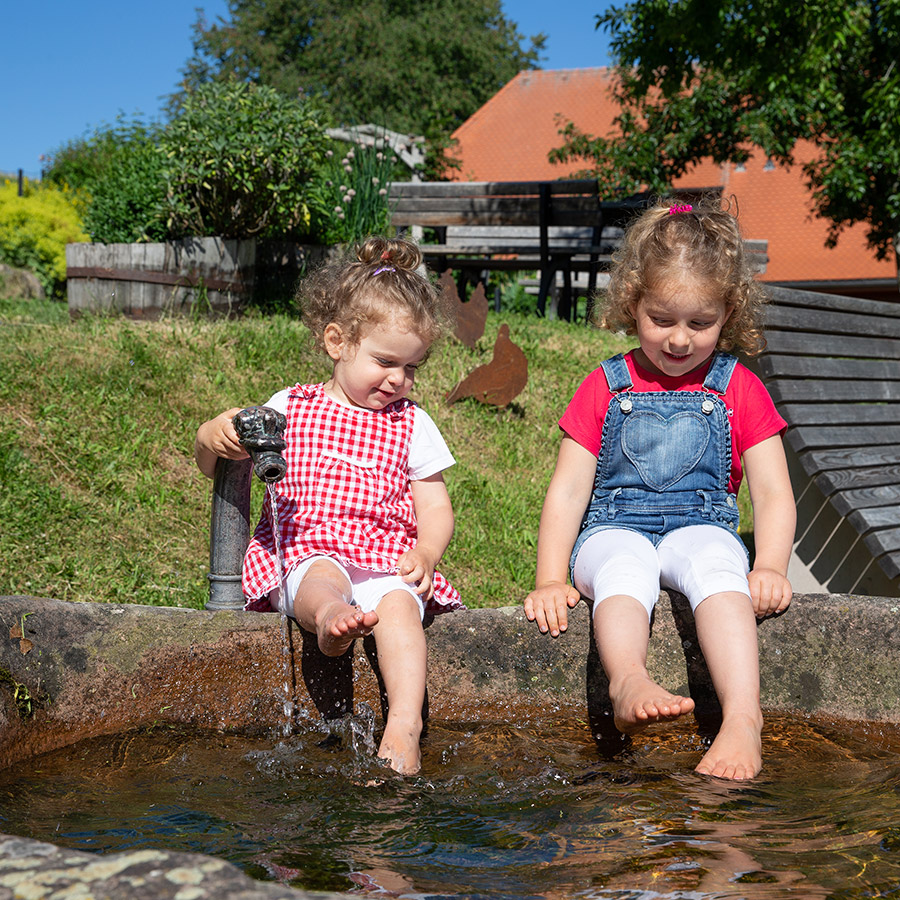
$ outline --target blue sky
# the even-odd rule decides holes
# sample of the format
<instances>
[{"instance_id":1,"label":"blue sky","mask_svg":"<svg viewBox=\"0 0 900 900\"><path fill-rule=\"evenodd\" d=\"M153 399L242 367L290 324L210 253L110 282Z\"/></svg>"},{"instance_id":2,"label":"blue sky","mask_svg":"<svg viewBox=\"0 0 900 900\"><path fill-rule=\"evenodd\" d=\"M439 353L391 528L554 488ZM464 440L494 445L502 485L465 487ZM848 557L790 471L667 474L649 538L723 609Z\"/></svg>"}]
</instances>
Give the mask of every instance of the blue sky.
<instances>
[{"instance_id":1,"label":"blue sky","mask_svg":"<svg viewBox=\"0 0 900 900\"><path fill-rule=\"evenodd\" d=\"M226 13L226 0L155 0L151 3L133 3L120 0L47 0L30 6L26 17L24 4L0 0L5 28L0 69L0 172L14 173L21 168L28 177L40 177L41 156L103 124L113 123L119 114L151 120L160 117L164 98L176 89L184 64L191 54L191 26L196 19L195 7L201 7L210 21ZM606 34L594 30L595 15L605 9L610 0L503 0L504 11L527 37L543 32L549 37L542 69L560 69L607 65Z\"/></svg>"}]
</instances>

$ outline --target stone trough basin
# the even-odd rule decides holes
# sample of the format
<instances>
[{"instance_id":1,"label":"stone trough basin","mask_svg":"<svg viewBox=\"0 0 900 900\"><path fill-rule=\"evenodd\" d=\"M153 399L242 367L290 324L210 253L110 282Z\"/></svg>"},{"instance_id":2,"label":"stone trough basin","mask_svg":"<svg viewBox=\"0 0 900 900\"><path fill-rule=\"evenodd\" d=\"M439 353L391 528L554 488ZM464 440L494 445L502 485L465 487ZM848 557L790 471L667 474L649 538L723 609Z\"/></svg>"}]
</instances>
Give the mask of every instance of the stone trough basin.
<instances>
[{"instance_id":1,"label":"stone trough basin","mask_svg":"<svg viewBox=\"0 0 900 900\"><path fill-rule=\"evenodd\" d=\"M277 734L285 727L285 681L298 715L335 715L362 701L379 710L378 682L358 641L352 674L346 665L330 670L296 626L284 632L278 615L69 602L33 597L0 597L0 770L24 769L34 757L83 740L163 724L187 725L220 733ZM561 722L584 721L601 743L608 721L604 680L592 648L588 610L582 603L573 611L569 631L556 640L540 635L518 607L466 611L439 617L429 628L429 714L432 721L503 723L537 709ZM766 711L866 723L900 723L900 600L842 595L799 595L786 615L761 623L759 631L762 698ZM210 857L147 849L106 856L83 853L13 835L0 836L0 897L80 897L201 898L300 897L302 892L280 884L257 882L226 862ZM714 704L684 602L663 595L656 614L650 648L650 671L663 684L681 693L691 690L700 711Z\"/></svg>"}]
</instances>

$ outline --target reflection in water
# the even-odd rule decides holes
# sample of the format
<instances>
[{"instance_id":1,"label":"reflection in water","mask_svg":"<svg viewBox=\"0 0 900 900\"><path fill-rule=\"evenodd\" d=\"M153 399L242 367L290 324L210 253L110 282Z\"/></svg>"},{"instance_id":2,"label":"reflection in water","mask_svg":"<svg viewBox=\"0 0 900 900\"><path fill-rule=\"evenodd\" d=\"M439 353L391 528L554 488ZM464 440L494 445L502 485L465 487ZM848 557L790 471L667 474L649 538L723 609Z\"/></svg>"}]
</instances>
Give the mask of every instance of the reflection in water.
<instances>
[{"instance_id":1,"label":"reflection in water","mask_svg":"<svg viewBox=\"0 0 900 900\"><path fill-rule=\"evenodd\" d=\"M113 852L150 846L215 855L240 865L253 877L310 889L399 896L514 898L808 898L885 896L900 889L900 732L894 726L846 724L769 715L764 736L765 770L753 783L735 784L702 777L690 771L702 748L690 722L642 734L626 754L601 760L584 722L532 721L511 725L432 722L425 737L422 775L404 778L377 763L357 721L335 725L328 735L319 724L282 740L164 730L88 741L0 774L0 830L82 850Z\"/></svg>"}]
</instances>

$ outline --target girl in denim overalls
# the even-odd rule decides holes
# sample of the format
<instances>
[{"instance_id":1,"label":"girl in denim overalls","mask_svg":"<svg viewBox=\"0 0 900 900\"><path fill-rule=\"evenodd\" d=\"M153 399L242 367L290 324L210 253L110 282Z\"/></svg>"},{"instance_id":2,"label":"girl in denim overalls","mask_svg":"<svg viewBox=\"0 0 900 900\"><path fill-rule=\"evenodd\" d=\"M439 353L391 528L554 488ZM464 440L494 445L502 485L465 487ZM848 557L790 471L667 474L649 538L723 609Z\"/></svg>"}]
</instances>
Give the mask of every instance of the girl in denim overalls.
<instances>
[{"instance_id":1,"label":"girl in denim overalls","mask_svg":"<svg viewBox=\"0 0 900 900\"><path fill-rule=\"evenodd\" d=\"M653 681L646 668L650 617L661 586L685 594L694 612L698 635L723 712L722 727L695 770L727 779L752 779L761 769L761 727L756 618L784 611L792 600L786 573L795 529L795 509L781 437L786 426L760 381L726 351L737 348L753 355L764 346L758 324L763 295L752 276L734 216L709 201L698 206L658 204L644 212L629 229L613 269L603 313L603 326L637 336L639 347L606 361L582 383L559 423L564 436L541 516L536 585L524 602L527 617L555 637L567 627L566 611L584 597L593 602L594 627L600 659L609 679L615 724L626 734L652 723L676 718L693 710L693 699L673 694ZM756 554L752 571L739 536L736 495L745 470L753 507Z\"/></svg>"}]
</instances>

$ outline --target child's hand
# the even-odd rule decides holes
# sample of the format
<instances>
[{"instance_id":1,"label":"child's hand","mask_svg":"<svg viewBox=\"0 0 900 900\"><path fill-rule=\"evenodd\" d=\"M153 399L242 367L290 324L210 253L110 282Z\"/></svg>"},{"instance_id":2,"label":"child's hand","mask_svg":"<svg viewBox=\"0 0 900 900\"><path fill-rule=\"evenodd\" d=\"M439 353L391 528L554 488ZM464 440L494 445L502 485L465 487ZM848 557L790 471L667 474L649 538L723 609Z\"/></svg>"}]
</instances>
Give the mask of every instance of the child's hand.
<instances>
[{"instance_id":1,"label":"child's hand","mask_svg":"<svg viewBox=\"0 0 900 900\"><path fill-rule=\"evenodd\" d=\"M436 562L425 549L418 545L416 547L403 553L397 560L397 570L405 583L418 585L417 593L421 596L423 601L430 600L434 593L433 578Z\"/></svg>"},{"instance_id":2,"label":"child's hand","mask_svg":"<svg viewBox=\"0 0 900 900\"><path fill-rule=\"evenodd\" d=\"M232 419L242 408L238 407L226 411L201 425L197 432L195 443L195 459L202 472L209 477L213 477L216 461L219 457L233 460L244 459L249 455L240 443L237 433L232 423Z\"/></svg>"},{"instance_id":3,"label":"child's hand","mask_svg":"<svg viewBox=\"0 0 900 900\"><path fill-rule=\"evenodd\" d=\"M783 612L790 604L792 597L792 588L787 578L779 572L772 569L760 568L750 571L748 578L750 587L752 604L756 616L760 618Z\"/></svg>"},{"instance_id":4,"label":"child's hand","mask_svg":"<svg viewBox=\"0 0 900 900\"><path fill-rule=\"evenodd\" d=\"M240 412L240 408L232 408L203 424L198 431L198 441L217 456L232 459L240 459L245 458L249 455L240 442L232 421L234 415Z\"/></svg>"},{"instance_id":5,"label":"child's hand","mask_svg":"<svg viewBox=\"0 0 900 900\"><path fill-rule=\"evenodd\" d=\"M570 585L560 582L551 582L534 590L525 598L524 607L526 618L536 623L543 634L548 632L555 638L567 629L567 608L574 608L580 600L580 595L576 589Z\"/></svg>"}]
</instances>

